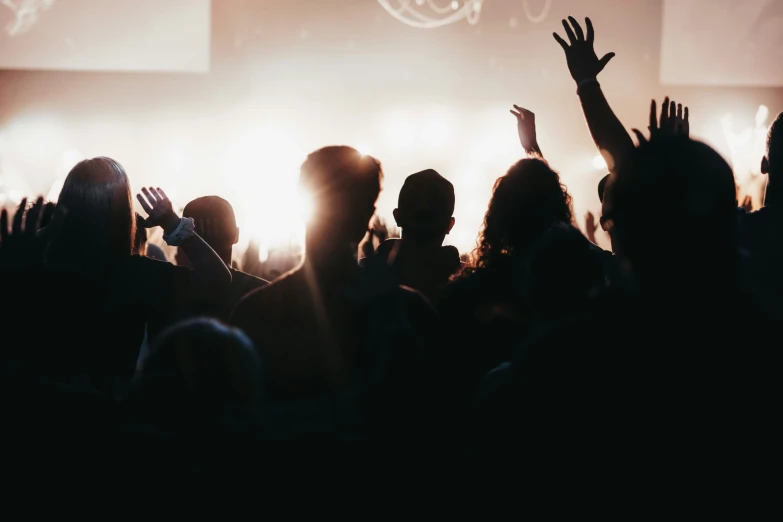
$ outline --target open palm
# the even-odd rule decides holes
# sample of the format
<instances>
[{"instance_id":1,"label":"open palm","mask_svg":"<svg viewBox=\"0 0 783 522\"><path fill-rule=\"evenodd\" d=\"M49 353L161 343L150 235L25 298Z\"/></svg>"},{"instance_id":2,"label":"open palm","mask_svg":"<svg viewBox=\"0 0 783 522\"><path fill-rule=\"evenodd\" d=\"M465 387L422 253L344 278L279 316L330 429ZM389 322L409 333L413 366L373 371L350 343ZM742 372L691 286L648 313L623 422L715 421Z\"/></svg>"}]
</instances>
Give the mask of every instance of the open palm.
<instances>
[{"instance_id":1,"label":"open palm","mask_svg":"<svg viewBox=\"0 0 783 522\"><path fill-rule=\"evenodd\" d=\"M172 203L163 191L159 188L142 188L142 193L137 194L137 198L144 210L149 216L142 221L143 227L150 228L160 225L166 233L176 228L179 223L179 219L173 209Z\"/></svg>"}]
</instances>

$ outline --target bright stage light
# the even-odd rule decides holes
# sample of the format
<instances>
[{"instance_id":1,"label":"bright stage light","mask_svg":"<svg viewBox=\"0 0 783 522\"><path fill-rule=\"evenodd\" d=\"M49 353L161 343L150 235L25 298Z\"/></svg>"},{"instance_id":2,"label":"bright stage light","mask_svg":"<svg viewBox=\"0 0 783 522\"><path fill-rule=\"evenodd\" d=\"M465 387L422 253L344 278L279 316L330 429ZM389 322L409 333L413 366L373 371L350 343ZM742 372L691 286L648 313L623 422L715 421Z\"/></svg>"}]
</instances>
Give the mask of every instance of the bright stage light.
<instances>
[{"instance_id":1,"label":"bright stage light","mask_svg":"<svg viewBox=\"0 0 783 522\"><path fill-rule=\"evenodd\" d=\"M388 124L385 129L386 139L390 147L397 148L407 148L413 146L419 134L417 126L412 122L402 117L398 117Z\"/></svg>"},{"instance_id":2,"label":"bright stage light","mask_svg":"<svg viewBox=\"0 0 783 522\"><path fill-rule=\"evenodd\" d=\"M60 164L58 167L56 177L49 190L46 196L47 201L56 202L58 199L68 173L78 163L87 158L81 152L75 149L67 149L63 154Z\"/></svg>"},{"instance_id":3,"label":"bright stage light","mask_svg":"<svg viewBox=\"0 0 783 522\"><path fill-rule=\"evenodd\" d=\"M596 170L600 170L604 171L609 169L608 168L605 160L601 154L597 154L592 160L592 165Z\"/></svg>"},{"instance_id":4,"label":"bright stage light","mask_svg":"<svg viewBox=\"0 0 783 522\"><path fill-rule=\"evenodd\" d=\"M240 221L241 237L246 241L252 238L267 248L302 243L305 219L308 210L303 203L298 190L299 169L305 155L289 135L281 129L271 126L252 130L231 145L225 158L221 174L224 182L232 194L230 198Z\"/></svg>"}]
</instances>

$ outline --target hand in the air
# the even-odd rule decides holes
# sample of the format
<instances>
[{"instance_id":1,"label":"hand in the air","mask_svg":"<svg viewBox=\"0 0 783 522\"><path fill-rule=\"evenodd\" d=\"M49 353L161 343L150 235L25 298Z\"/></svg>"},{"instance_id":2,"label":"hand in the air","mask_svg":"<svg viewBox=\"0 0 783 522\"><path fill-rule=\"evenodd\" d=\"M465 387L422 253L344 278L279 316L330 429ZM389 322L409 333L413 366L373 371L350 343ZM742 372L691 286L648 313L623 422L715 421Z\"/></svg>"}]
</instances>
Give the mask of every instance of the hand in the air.
<instances>
[{"instance_id":1,"label":"hand in the air","mask_svg":"<svg viewBox=\"0 0 783 522\"><path fill-rule=\"evenodd\" d=\"M31 207L27 209L27 198L23 199L15 212L10 229L8 211L3 209L0 215L0 264L4 267L28 267L42 264L46 244L43 238L39 237L39 232L44 202L40 196Z\"/></svg>"},{"instance_id":2,"label":"hand in the air","mask_svg":"<svg viewBox=\"0 0 783 522\"><path fill-rule=\"evenodd\" d=\"M537 141L535 118L534 113L517 105L513 105L513 109L510 110L511 114L515 116L517 120L517 125L520 144L527 153L541 153Z\"/></svg>"},{"instance_id":3,"label":"hand in the air","mask_svg":"<svg viewBox=\"0 0 783 522\"><path fill-rule=\"evenodd\" d=\"M572 17L568 17L568 21L563 19L562 23L569 41L568 43L556 33L553 33L554 37L565 51L568 67L572 77L578 84L584 80L595 79L616 53L611 52L598 59L594 49L594 32L591 20L587 17L585 21L587 32L586 36L577 21Z\"/></svg>"},{"instance_id":4,"label":"hand in the air","mask_svg":"<svg viewBox=\"0 0 783 522\"><path fill-rule=\"evenodd\" d=\"M586 236L591 243L597 244L595 234L599 226L599 225L592 212L588 211L585 216L585 232Z\"/></svg>"},{"instance_id":5,"label":"hand in the air","mask_svg":"<svg viewBox=\"0 0 783 522\"><path fill-rule=\"evenodd\" d=\"M649 121L648 129L650 133L650 139L672 136L689 136L689 109L666 97L661 107L660 117L658 116L656 100L652 100L650 108ZM638 129L632 129L641 144L648 141Z\"/></svg>"},{"instance_id":6,"label":"hand in the air","mask_svg":"<svg viewBox=\"0 0 783 522\"><path fill-rule=\"evenodd\" d=\"M156 226L161 226L166 234L172 233L177 227L180 221L176 213L174 212L172 204L164 192L159 188L142 188L142 194L137 194L137 198L148 217L143 220L143 226L147 228L152 228Z\"/></svg>"}]
</instances>

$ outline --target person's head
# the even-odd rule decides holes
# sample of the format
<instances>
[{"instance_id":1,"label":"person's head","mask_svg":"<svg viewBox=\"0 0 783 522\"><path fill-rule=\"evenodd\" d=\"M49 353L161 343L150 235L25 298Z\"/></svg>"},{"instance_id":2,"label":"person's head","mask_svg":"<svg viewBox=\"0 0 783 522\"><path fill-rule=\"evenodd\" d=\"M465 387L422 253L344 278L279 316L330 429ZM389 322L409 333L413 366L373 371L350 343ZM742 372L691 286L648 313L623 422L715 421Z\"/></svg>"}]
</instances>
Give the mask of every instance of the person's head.
<instances>
[{"instance_id":1,"label":"person's head","mask_svg":"<svg viewBox=\"0 0 783 522\"><path fill-rule=\"evenodd\" d=\"M329 146L317 150L309 155L301 167L300 186L304 196L310 200L313 210L307 229L308 254L324 249L343 248L350 244L357 244L366 234L370 220L375 212L375 204L381 189L383 175L380 162L371 156L363 155L353 148L346 146Z\"/></svg>"},{"instance_id":2,"label":"person's head","mask_svg":"<svg viewBox=\"0 0 783 522\"><path fill-rule=\"evenodd\" d=\"M454 225L455 221L453 215L455 204L455 196L453 184L434 170L430 169L407 176L399 195L397 208L392 212L398 227L402 229L402 239L431 243L441 244Z\"/></svg>"},{"instance_id":3,"label":"person's head","mask_svg":"<svg viewBox=\"0 0 783 522\"><path fill-rule=\"evenodd\" d=\"M523 300L539 321L548 321L576 315L584 311L595 292L604 285L604 268L600 258L584 235L577 228L567 224L557 224L552 226L534 246L525 267L525 273L523 279Z\"/></svg>"},{"instance_id":4,"label":"person's head","mask_svg":"<svg viewBox=\"0 0 783 522\"><path fill-rule=\"evenodd\" d=\"M640 284L651 288L672 285L697 285L705 283L713 287L717 279L731 284L736 270L736 187L731 167L717 152L705 144L682 137L656 139L640 145L621 166L608 188L607 197L611 202L615 251L628 261Z\"/></svg>"},{"instance_id":5,"label":"person's head","mask_svg":"<svg viewBox=\"0 0 783 522\"><path fill-rule=\"evenodd\" d=\"M472 262L473 268L483 268L506 256L525 255L533 244L553 225L559 223L572 224L571 197L555 171L543 160L535 158L527 158L521 160L512 166L505 175L496 181L479 239L479 244L473 256Z\"/></svg>"},{"instance_id":6,"label":"person's head","mask_svg":"<svg viewBox=\"0 0 783 522\"><path fill-rule=\"evenodd\" d=\"M770 126L767 137L766 146L766 153L761 165L761 172L768 175L771 183L774 179L777 184L782 182L777 181L778 177L783 176L783 112L781 112Z\"/></svg>"},{"instance_id":7,"label":"person's head","mask_svg":"<svg viewBox=\"0 0 783 522\"><path fill-rule=\"evenodd\" d=\"M144 409L150 408L149 413L155 417L168 418L174 422L214 422L228 413L243 419L259 409L263 395L261 362L251 340L240 330L227 326L214 319L196 318L176 324L160 334L152 344L150 353L134 383L132 398Z\"/></svg>"},{"instance_id":8,"label":"person's head","mask_svg":"<svg viewBox=\"0 0 783 522\"><path fill-rule=\"evenodd\" d=\"M60 266L67 266L94 274L102 274L106 269L133 253L136 224L131 190L128 178L122 166L114 160L106 157L98 157L82 161L72 168L65 181L58 199L56 218L61 215L63 220L51 242L47 258L50 263Z\"/></svg>"},{"instance_id":9,"label":"person's head","mask_svg":"<svg viewBox=\"0 0 783 522\"><path fill-rule=\"evenodd\" d=\"M231 265L232 247L239 241L239 233L233 208L229 202L217 196L204 196L196 199L188 203L183 210L183 217L194 218L196 232L223 260L227 265Z\"/></svg>"}]
</instances>

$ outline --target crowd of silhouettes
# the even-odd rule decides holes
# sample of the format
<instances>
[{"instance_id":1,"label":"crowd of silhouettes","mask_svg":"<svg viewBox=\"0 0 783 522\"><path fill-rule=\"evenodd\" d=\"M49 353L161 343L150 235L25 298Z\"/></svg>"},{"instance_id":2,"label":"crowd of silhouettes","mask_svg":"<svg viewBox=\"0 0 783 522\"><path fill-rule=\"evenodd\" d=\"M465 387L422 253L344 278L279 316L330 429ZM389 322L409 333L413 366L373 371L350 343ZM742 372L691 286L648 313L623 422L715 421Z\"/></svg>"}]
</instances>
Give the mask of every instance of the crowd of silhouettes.
<instances>
[{"instance_id":1,"label":"crowd of silhouettes","mask_svg":"<svg viewBox=\"0 0 783 522\"><path fill-rule=\"evenodd\" d=\"M534 113L516 104L512 110L524 155L496 180L475 251L461 253L445 244L461 197L446 176L429 168L410 175L403 184L393 216L401 237L389 238L375 214L384 176L381 161L347 146L328 146L312 152L301 166L300 186L313 202L302 262L286 273L262 274L256 248L241 265L231 258L240 233L231 203L214 195L194 199L178 216L162 188L144 187L136 195L142 214L137 214L128 177L119 162L102 156L80 162L69 172L56 204L23 200L15 211L2 211L0 254L3 299L9 306L3 317L6 417L5 432L18 444L47 437L46 451L67 453L65 439L91 443L92 452L71 457L96 460L129 439L167 450L167 459L148 458L145 465L188 473L248 462L230 451L283 441L318 442L365 441L455 443L494 454L527 447L535 452L616 454L653 444L658 448L718 447L724 453L751 440L759 448L770 432L777 400L779 361L776 345L783 308L783 213L776 206L783 197L783 112L771 125L760 171L768 177L764 207L752 213L739 206L733 169L715 150L689 136L689 110L673 101L652 102L648 132L628 132L612 111L597 78L615 54L595 55L593 23L563 20L565 37L558 36L593 140L610 170L597 187L602 206L600 218L588 217L585 234L575 227L571 195L537 141ZM148 241L147 230L159 226L173 257ZM599 225L611 238L611 252L594 244ZM659 242L661 209L667 215L667 242Z\"/></svg>"}]
</instances>

